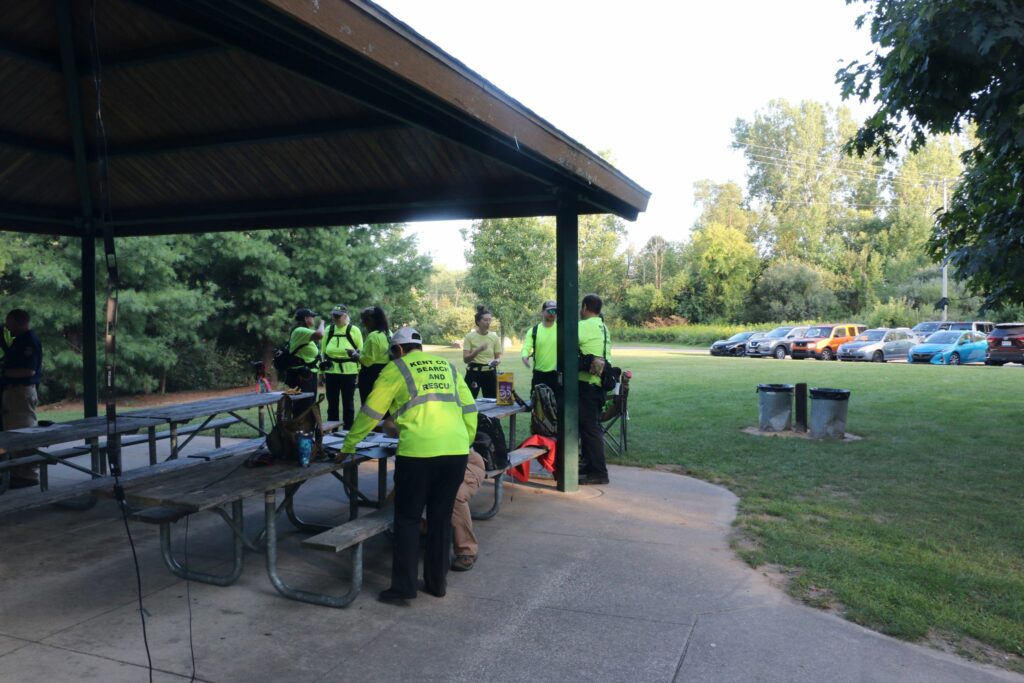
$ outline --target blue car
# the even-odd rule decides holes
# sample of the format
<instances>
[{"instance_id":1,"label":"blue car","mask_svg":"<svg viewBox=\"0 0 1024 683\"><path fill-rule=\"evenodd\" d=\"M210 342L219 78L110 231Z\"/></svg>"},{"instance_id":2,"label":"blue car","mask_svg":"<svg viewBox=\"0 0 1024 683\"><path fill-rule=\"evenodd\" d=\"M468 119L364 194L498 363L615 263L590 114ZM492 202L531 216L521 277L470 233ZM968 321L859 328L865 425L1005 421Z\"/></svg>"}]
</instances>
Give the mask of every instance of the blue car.
<instances>
[{"instance_id":1,"label":"blue car","mask_svg":"<svg viewBox=\"0 0 1024 683\"><path fill-rule=\"evenodd\" d=\"M981 332L967 331L942 330L929 336L925 342L911 348L908 354L908 363L927 363L945 365L958 365L968 363L985 361L987 346L986 336Z\"/></svg>"}]
</instances>

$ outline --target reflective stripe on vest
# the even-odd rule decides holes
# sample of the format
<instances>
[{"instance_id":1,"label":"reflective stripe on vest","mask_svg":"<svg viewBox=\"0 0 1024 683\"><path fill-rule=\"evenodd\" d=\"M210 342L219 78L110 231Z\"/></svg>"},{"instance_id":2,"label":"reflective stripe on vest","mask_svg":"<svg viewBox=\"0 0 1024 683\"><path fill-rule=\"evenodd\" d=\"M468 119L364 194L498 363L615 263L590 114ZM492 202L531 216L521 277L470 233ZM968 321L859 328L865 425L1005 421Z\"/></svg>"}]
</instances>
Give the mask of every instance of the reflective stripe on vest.
<instances>
[{"instance_id":1,"label":"reflective stripe on vest","mask_svg":"<svg viewBox=\"0 0 1024 683\"><path fill-rule=\"evenodd\" d=\"M430 402L452 402L461 408L463 414L477 411L476 406L463 406L458 390L457 377L454 366L448 362L453 394L432 393L420 394L411 372L402 358L393 361L405 380L410 399L396 411L395 418L399 417L409 409Z\"/></svg>"}]
</instances>

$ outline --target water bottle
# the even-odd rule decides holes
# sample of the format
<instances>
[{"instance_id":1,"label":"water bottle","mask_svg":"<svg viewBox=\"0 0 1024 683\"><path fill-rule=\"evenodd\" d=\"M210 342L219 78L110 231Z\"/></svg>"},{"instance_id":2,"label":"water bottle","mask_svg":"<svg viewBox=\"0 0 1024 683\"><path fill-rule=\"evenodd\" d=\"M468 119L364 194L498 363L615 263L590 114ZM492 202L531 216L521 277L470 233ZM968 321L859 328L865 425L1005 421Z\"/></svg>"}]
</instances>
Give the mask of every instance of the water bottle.
<instances>
[{"instance_id":1,"label":"water bottle","mask_svg":"<svg viewBox=\"0 0 1024 683\"><path fill-rule=\"evenodd\" d=\"M300 467L309 467L311 459L313 440L311 432L299 432L295 434L298 451L298 462Z\"/></svg>"}]
</instances>

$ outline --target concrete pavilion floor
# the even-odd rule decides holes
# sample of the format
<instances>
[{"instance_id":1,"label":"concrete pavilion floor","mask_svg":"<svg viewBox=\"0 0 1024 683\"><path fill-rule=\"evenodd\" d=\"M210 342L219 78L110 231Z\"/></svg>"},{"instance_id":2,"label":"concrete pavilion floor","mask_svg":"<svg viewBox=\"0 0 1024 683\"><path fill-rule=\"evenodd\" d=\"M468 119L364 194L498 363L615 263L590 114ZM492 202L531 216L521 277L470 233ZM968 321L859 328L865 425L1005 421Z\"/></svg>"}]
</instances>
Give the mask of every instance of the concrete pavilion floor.
<instances>
[{"instance_id":1,"label":"concrete pavilion floor","mask_svg":"<svg viewBox=\"0 0 1024 683\"><path fill-rule=\"evenodd\" d=\"M225 589L174 578L161 563L157 527L132 522L140 560L149 640L157 681L187 681L191 674L186 590L190 590L197 679L205 681L660 681L1024 681L1021 677L882 636L823 612L796 603L735 557L726 542L737 500L730 492L697 480L662 472L612 467L612 485L561 495L547 483L507 486L501 514L476 525L482 553L472 572L450 574L448 596L442 600L423 594L407 608L381 604L374 597L389 581L390 554L383 536L367 543L365 590L349 608L339 610L297 603L278 595L266 576L263 556L249 554L241 580ZM122 523L113 504L107 500L86 513L47 509L0 519L0 682L147 681L133 567ZM299 549L300 536L281 518L282 574L297 587L344 592L348 558ZM189 524L189 561L198 568L225 567L227 532L217 517L199 514ZM340 520L343 508L341 486L324 478L303 489L298 507L309 518ZM247 525L255 530L262 514L262 500L247 501ZM486 484L474 502L478 508L489 502L491 487ZM362 486L373 487L373 469L361 474ZM53 472L54 486L77 475ZM180 551L183 522L176 527Z\"/></svg>"}]
</instances>

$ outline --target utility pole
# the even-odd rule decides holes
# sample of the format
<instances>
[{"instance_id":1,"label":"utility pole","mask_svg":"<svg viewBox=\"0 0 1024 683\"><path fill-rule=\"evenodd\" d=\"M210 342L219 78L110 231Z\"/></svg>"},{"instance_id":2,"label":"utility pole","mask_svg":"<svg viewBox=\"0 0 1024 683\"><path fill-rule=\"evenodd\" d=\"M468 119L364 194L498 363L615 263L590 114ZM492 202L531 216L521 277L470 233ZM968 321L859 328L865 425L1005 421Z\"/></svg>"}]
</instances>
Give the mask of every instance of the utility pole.
<instances>
[{"instance_id":1,"label":"utility pole","mask_svg":"<svg viewBox=\"0 0 1024 683\"><path fill-rule=\"evenodd\" d=\"M943 302L942 317L942 321L947 321L948 313L948 254L944 254L942 265L942 273L941 298ZM943 213L948 213L948 200L947 181L944 177L942 182L943 196Z\"/></svg>"}]
</instances>

